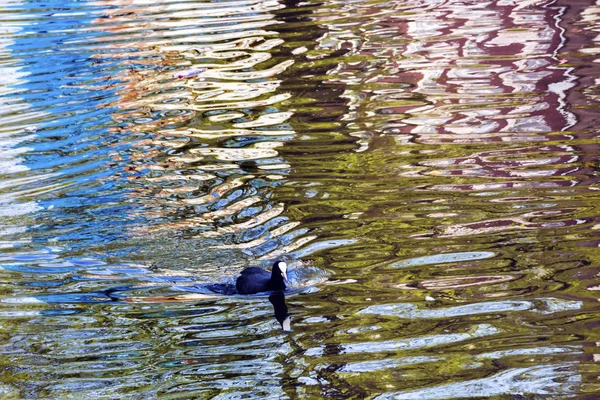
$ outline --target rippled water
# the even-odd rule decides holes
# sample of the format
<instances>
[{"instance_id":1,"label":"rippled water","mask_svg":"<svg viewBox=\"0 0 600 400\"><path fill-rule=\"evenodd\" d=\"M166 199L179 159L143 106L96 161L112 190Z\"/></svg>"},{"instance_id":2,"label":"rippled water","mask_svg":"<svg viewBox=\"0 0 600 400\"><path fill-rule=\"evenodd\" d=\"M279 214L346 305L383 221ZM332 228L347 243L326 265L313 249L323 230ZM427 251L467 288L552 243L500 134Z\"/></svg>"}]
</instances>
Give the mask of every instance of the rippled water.
<instances>
[{"instance_id":1,"label":"rippled water","mask_svg":"<svg viewBox=\"0 0 600 400\"><path fill-rule=\"evenodd\" d=\"M0 5L0 381L0 398L127 398L138 399L241 398L426 399L459 398L593 398L600 392L597 320L600 256L598 100L600 6L584 1L498 0L323 0L150 1L146 0L72 1L4 0ZM247 265L269 266L274 259L286 259L294 268L287 296L238 296L232 289L235 276ZM282 330L279 322L290 313L292 331Z\"/></svg>"}]
</instances>

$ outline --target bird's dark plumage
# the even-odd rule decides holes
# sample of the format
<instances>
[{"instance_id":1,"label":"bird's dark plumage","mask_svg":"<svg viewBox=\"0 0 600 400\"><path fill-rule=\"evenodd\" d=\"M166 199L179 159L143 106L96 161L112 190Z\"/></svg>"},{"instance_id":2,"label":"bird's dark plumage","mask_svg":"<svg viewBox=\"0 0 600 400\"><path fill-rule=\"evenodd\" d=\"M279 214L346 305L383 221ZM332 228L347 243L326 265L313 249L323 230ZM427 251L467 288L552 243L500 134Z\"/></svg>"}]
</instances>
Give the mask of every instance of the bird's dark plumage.
<instances>
[{"instance_id":1,"label":"bird's dark plumage","mask_svg":"<svg viewBox=\"0 0 600 400\"><path fill-rule=\"evenodd\" d=\"M273 265L271 273L263 269L255 267L246 268L242 271L240 276L236 279L236 289L239 294L251 294L270 291L285 290L286 287L285 282L287 279L286 271L287 267L285 263L277 260Z\"/></svg>"},{"instance_id":2,"label":"bird's dark plumage","mask_svg":"<svg viewBox=\"0 0 600 400\"><path fill-rule=\"evenodd\" d=\"M275 317L281 325L283 331L291 331L291 318L289 313L288 308L285 302L285 294L281 291L274 291L269 297L269 301L272 303L274 310Z\"/></svg>"}]
</instances>

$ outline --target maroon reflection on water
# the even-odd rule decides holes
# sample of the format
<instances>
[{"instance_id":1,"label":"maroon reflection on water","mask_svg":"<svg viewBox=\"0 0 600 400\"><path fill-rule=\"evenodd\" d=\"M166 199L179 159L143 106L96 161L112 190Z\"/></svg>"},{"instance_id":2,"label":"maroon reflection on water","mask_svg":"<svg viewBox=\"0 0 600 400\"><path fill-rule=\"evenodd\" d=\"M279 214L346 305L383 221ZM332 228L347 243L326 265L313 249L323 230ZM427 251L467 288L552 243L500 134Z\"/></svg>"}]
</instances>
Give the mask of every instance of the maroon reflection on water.
<instances>
[{"instance_id":1,"label":"maroon reflection on water","mask_svg":"<svg viewBox=\"0 0 600 400\"><path fill-rule=\"evenodd\" d=\"M348 3L330 0L321 8L335 11L310 16L329 30L319 38L310 59L321 59L340 52L345 54L328 72L324 83L344 88L347 110L339 120L358 143L357 152L372 150L391 157L387 168L397 174L400 193L406 188L423 192L461 192L461 198L450 199L443 193L453 213L430 213L435 232L442 236L484 235L499 232L576 227L579 232L597 220L587 203L598 180L597 146L588 140L596 136L592 130L594 114L588 105L598 101L593 91L596 60L591 48L586 64L575 68L572 61L595 40L595 36L585 32L595 27L596 13L588 2L533 0L387 2L385 6L374 3ZM545 222L528 220L531 209L546 209L553 212ZM438 222L438 215L462 216ZM397 154L407 154L411 160L404 163Z\"/></svg>"},{"instance_id":2,"label":"maroon reflection on water","mask_svg":"<svg viewBox=\"0 0 600 400\"><path fill-rule=\"evenodd\" d=\"M574 116L564 108L565 91L573 85L573 78L557 58L556 51L560 48L563 38L555 20L557 8L543 6L548 2L535 2L534 6L524 7L522 2L497 1L492 3L470 2L466 6L461 2L449 2L435 9L435 21L429 16L418 13L407 20L400 19L399 25L407 24L406 34L411 40L403 54L405 58L396 62L400 80L405 73L407 82L418 78L410 92L425 95L428 104L417 107L391 108L391 115L406 114L398 121L405 125L398 127L400 133L411 134L417 142L434 143L528 142L533 135L535 141L551 139L546 133L561 130L573 124ZM503 172L491 167L493 176L506 176ZM525 147L522 152L529 153L538 149Z\"/></svg>"},{"instance_id":3,"label":"maroon reflection on water","mask_svg":"<svg viewBox=\"0 0 600 400\"><path fill-rule=\"evenodd\" d=\"M386 126L381 130L392 129L394 133L411 135L415 141L425 143L462 143L481 142L482 137L491 142L498 141L507 142L549 139L544 133L563 130L575 123L575 117L565 106L566 91L573 86L574 78L557 54L565 39L556 19L561 8L548 6L546 1L521 2L515 1L482 2L478 1L447 1L432 8L425 3L406 10L411 12L389 14L374 21L379 28L365 33L366 40L353 48L353 53L380 57L377 71L367 63L357 63L340 68L339 80L349 84L361 80L381 89L346 94L348 98L361 99L363 104L385 104L377 107L376 113L386 115Z\"/></svg>"}]
</instances>

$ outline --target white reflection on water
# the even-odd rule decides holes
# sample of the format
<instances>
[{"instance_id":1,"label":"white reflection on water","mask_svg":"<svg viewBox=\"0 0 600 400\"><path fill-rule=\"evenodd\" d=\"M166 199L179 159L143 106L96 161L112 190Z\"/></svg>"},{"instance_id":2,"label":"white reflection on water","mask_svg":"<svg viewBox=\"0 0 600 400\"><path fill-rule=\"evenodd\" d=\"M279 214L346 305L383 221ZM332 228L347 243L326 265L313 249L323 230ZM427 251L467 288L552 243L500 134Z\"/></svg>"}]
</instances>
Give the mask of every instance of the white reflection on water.
<instances>
[{"instance_id":1,"label":"white reflection on water","mask_svg":"<svg viewBox=\"0 0 600 400\"><path fill-rule=\"evenodd\" d=\"M563 363L537 366L524 368L513 368L489 377L462 382L458 382L420 390L392 393L378 396L374 399L381 400L393 399L398 400L405 400L444 399L462 397L486 397L506 395L527 395L531 394L542 395L554 395L574 393L577 384L581 382L581 376L574 371L578 363Z\"/></svg>"},{"instance_id":2,"label":"white reflection on water","mask_svg":"<svg viewBox=\"0 0 600 400\"><path fill-rule=\"evenodd\" d=\"M435 309L419 309L416 304L405 303L378 305L370 306L358 312L360 314L394 315L402 318L413 319L444 318L471 315L515 311L527 311L538 312L544 314L549 314L555 312L580 309L584 304L579 301L570 301L553 298L545 298L534 301L510 301L484 302L445 308ZM539 308L537 302L539 302Z\"/></svg>"},{"instance_id":3,"label":"white reflection on water","mask_svg":"<svg viewBox=\"0 0 600 400\"><path fill-rule=\"evenodd\" d=\"M0 126L0 214L2 220L0 224L0 236L12 235L27 231L27 225L14 218L37 212L42 208L35 201L20 201L19 197L32 193L17 190L25 185L33 184L51 176L50 174L36 177L20 177L16 174L28 171L28 167L22 164L21 156L33 149L26 147L16 147L21 143L32 139L36 136L30 133L36 131L37 127L25 125L44 114L40 112L28 111L29 105L19 98L4 99L3 96L11 93L14 87L25 82L27 75L20 67L4 62L0 66L0 119L4 126ZM22 28L16 25L7 24L0 29L0 57L10 57L9 51L5 50L15 43L10 37L17 34ZM11 63L16 63L16 59L11 59Z\"/></svg>"},{"instance_id":4,"label":"white reflection on water","mask_svg":"<svg viewBox=\"0 0 600 400\"><path fill-rule=\"evenodd\" d=\"M379 352L402 351L432 347L463 341L476 338L494 335L502 332L497 328L488 324L481 324L473 327L468 332L460 333L443 334L431 335L405 339L374 342L366 342L350 344L344 344L340 346L342 354L366 353ZM306 350L305 356L322 356L324 349L323 347L317 347Z\"/></svg>"},{"instance_id":5,"label":"white reflection on water","mask_svg":"<svg viewBox=\"0 0 600 400\"><path fill-rule=\"evenodd\" d=\"M380 360L351 363L347 364L340 369L339 372L357 373L364 372L369 373L369 372L392 368L396 368L406 366L411 366L415 364L434 362L445 359L442 357L416 356L414 357L407 357L394 359L392 358Z\"/></svg>"},{"instance_id":6,"label":"white reflection on water","mask_svg":"<svg viewBox=\"0 0 600 400\"><path fill-rule=\"evenodd\" d=\"M419 265L428 265L442 263L449 263L474 260L485 259L493 257L497 254L493 252L485 251L483 252L466 252L456 253L440 254L414 258L396 262L395 262L390 266L397 267L407 267Z\"/></svg>"},{"instance_id":7,"label":"white reflection on water","mask_svg":"<svg viewBox=\"0 0 600 400\"><path fill-rule=\"evenodd\" d=\"M543 355L560 354L568 353L573 354L581 354L583 349L579 346L567 346L563 347L546 347L524 348L505 350L495 351L475 356L479 359L488 359L495 360L502 359L506 357L523 356Z\"/></svg>"},{"instance_id":8,"label":"white reflection on water","mask_svg":"<svg viewBox=\"0 0 600 400\"><path fill-rule=\"evenodd\" d=\"M417 364L429 363L446 360L446 356L411 356L413 357L388 358L380 360L351 363L345 365L337 372L354 373L367 373L387 369L393 369L405 367L411 367ZM567 346L565 347L547 347L525 348L497 351L476 355L475 358L479 360L487 359L490 360L496 360L503 359L507 357L532 356L562 354L583 354L583 349L579 346Z\"/></svg>"}]
</instances>

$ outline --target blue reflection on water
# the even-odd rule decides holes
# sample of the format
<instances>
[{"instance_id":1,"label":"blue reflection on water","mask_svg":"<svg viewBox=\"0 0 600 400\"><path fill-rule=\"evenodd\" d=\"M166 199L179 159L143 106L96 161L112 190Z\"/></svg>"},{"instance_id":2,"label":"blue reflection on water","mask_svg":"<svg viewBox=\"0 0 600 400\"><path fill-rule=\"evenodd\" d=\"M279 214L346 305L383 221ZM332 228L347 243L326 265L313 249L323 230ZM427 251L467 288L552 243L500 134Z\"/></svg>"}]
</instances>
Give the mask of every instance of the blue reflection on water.
<instances>
[{"instance_id":1,"label":"blue reflection on water","mask_svg":"<svg viewBox=\"0 0 600 400\"><path fill-rule=\"evenodd\" d=\"M37 190L36 201L45 210L36 214L38 223L27 228L33 233L32 241L44 243L50 239L71 242L74 247L100 242L106 243L121 238L124 232L122 226L136 221L131 211L136 207L133 203L123 203L127 196L120 173L130 160L126 150L132 145L130 141L120 141L121 134L110 131L109 127L115 125L111 114L116 110L118 81L111 76L121 68L116 61L103 59L101 53L105 51L97 39L106 33L93 27L103 8L87 3L61 3L61 12L44 2L29 2L22 4L9 4L4 9L13 15L20 15L23 19L16 22L21 28L7 47L17 61L15 65L22 74L13 84L5 99L29 105L22 123L29 125L26 139L16 144L15 148L27 148L19 164L27 168L18 175L30 179L14 192ZM53 221L62 221L58 227ZM119 162L114 157L115 153L119 155Z\"/></svg>"}]
</instances>

